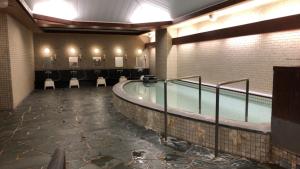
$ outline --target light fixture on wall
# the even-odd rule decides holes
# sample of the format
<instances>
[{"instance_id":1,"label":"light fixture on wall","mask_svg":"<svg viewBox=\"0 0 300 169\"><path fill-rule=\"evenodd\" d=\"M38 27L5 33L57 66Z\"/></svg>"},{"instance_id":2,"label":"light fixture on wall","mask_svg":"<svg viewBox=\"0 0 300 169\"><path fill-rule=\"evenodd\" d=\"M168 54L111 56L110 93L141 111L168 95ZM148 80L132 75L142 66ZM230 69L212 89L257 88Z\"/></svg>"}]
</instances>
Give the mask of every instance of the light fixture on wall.
<instances>
[{"instance_id":1,"label":"light fixture on wall","mask_svg":"<svg viewBox=\"0 0 300 169\"><path fill-rule=\"evenodd\" d=\"M136 68L138 68L140 70L144 69L142 68L145 67L146 63L146 57L145 53L143 56L143 52L144 53L142 49L137 49L136 52L137 56L136 54Z\"/></svg>"},{"instance_id":2,"label":"light fixture on wall","mask_svg":"<svg viewBox=\"0 0 300 169\"><path fill-rule=\"evenodd\" d=\"M123 52L121 48L117 47L116 49L115 47L115 52L117 56L123 55L122 54Z\"/></svg>"},{"instance_id":3,"label":"light fixture on wall","mask_svg":"<svg viewBox=\"0 0 300 169\"><path fill-rule=\"evenodd\" d=\"M77 54L77 50L73 47L70 47L68 51L69 51L69 55L74 56Z\"/></svg>"},{"instance_id":4,"label":"light fixture on wall","mask_svg":"<svg viewBox=\"0 0 300 169\"><path fill-rule=\"evenodd\" d=\"M74 47L69 47L68 49L68 53L69 57L77 57L80 61L82 58L81 49L80 48L78 49Z\"/></svg>"},{"instance_id":5,"label":"light fixture on wall","mask_svg":"<svg viewBox=\"0 0 300 169\"><path fill-rule=\"evenodd\" d=\"M52 68L53 64L53 63L56 59L56 54L48 47L46 47L42 49L42 54L45 59L44 62L44 68L46 76L47 77L44 82L44 89L46 89L50 87L54 89L55 89L55 84L51 77L53 66Z\"/></svg>"},{"instance_id":6,"label":"light fixture on wall","mask_svg":"<svg viewBox=\"0 0 300 169\"><path fill-rule=\"evenodd\" d=\"M101 49L100 49L96 47L97 48L93 48L92 51L92 56L93 56L92 58L94 62L95 66L100 66L102 61L105 61L105 54L101 55L102 53Z\"/></svg>"},{"instance_id":7,"label":"light fixture on wall","mask_svg":"<svg viewBox=\"0 0 300 169\"><path fill-rule=\"evenodd\" d=\"M45 47L43 51L45 55L49 55L50 53L50 49L46 47L46 49Z\"/></svg>"},{"instance_id":8,"label":"light fixture on wall","mask_svg":"<svg viewBox=\"0 0 300 169\"><path fill-rule=\"evenodd\" d=\"M52 52L50 48L46 47L42 49L42 53L43 57L50 59L51 63L52 62L56 60L56 55L53 51Z\"/></svg>"},{"instance_id":9,"label":"light fixture on wall","mask_svg":"<svg viewBox=\"0 0 300 169\"><path fill-rule=\"evenodd\" d=\"M93 53L96 55L100 54L100 49L98 48L94 48Z\"/></svg>"},{"instance_id":10,"label":"light fixture on wall","mask_svg":"<svg viewBox=\"0 0 300 169\"><path fill-rule=\"evenodd\" d=\"M217 17L213 14L209 14L209 20L212 21L216 21L217 19Z\"/></svg>"},{"instance_id":11,"label":"light fixture on wall","mask_svg":"<svg viewBox=\"0 0 300 169\"><path fill-rule=\"evenodd\" d=\"M143 53L142 49L137 49L137 54L140 55Z\"/></svg>"}]
</instances>

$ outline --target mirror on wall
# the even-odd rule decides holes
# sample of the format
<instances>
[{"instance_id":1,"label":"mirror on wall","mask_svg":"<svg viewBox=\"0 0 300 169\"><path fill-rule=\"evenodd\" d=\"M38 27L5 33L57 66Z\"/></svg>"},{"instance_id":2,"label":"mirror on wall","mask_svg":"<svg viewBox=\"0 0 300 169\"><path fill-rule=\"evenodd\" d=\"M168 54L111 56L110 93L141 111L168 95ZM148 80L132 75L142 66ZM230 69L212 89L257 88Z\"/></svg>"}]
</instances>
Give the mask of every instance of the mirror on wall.
<instances>
[{"instance_id":1,"label":"mirror on wall","mask_svg":"<svg viewBox=\"0 0 300 169\"><path fill-rule=\"evenodd\" d=\"M78 64L79 58L77 57L69 57L69 67L74 68L76 68L80 65Z\"/></svg>"},{"instance_id":2,"label":"mirror on wall","mask_svg":"<svg viewBox=\"0 0 300 169\"><path fill-rule=\"evenodd\" d=\"M115 57L115 67L123 67L124 65L123 61L123 57L122 56L119 56Z\"/></svg>"}]
</instances>

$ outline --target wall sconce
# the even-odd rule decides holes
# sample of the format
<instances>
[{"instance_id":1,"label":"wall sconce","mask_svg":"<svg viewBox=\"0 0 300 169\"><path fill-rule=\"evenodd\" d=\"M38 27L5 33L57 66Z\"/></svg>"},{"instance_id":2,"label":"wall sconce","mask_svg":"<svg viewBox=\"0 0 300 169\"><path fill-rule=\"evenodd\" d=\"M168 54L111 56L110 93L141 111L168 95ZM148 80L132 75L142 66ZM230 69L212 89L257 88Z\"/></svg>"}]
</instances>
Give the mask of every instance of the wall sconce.
<instances>
[{"instance_id":1,"label":"wall sconce","mask_svg":"<svg viewBox=\"0 0 300 169\"><path fill-rule=\"evenodd\" d=\"M137 55L139 56L143 53L142 49L137 49Z\"/></svg>"},{"instance_id":2,"label":"wall sconce","mask_svg":"<svg viewBox=\"0 0 300 169\"><path fill-rule=\"evenodd\" d=\"M116 55L120 56L120 54L121 56L123 52L121 48L116 48L115 51Z\"/></svg>"},{"instance_id":3,"label":"wall sconce","mask_svg":"<svg viewBox=\"0 0 300 169\"><path fill-rule=\"evenodd\" d=\"M78 57L79 60L83 59L82 58L81 50L79 48L79 52L76 48L72 47L70 47L68 50L69 57Z\"/></svg>"},{"instance_id":4,"label":"wall sconce","mask_svg":"<svg viewBox=\"0 0 300 169\"><path fill-rule=\"evenodd\" d=\"M53 55L51 51L48 47L45 47L42 52L44 57L46 58L50 58L51 62L56 61L56 54L54 53Z\"/></svg>"},{"instance_id":5,"label":"wall sconce","mask_svg":"<svg viewBox=\"0 0 300 169\"><path fill-rule=\"evenodd\" d=\"M143 50L141 49L137 49L136 52L137 56L136 57L136 68L142 68L146 66L146 55L143 55Z\"/></svg>"},{"instance_id":6,"label":"wall sconce","mask_svg":"<svg viewBox=\"0 0 300 169\"><path fill-rule=\"evenodd\" d=\"M95 56L96 55L99 55L101 51L100 50L99 48L94 48L93 52Z\"/></svg>"},{"instance_id":7,"label":"wall sconce","mask_svg":"<svg viewBox=\"0 0 300 169\"><path fill-rule=\"evenodd\" d=\"M94 62L94 63L96 66L100 66L102 61L105 61L106 60L106 56L105 54L101 55L102 52L101 51L99 48L93 48L92 51L92 56L93 56L92 58Z\"/></svg>"},{"instance_id":8,"label":"wall sconce","mask_svg":"<svg viewBox=\"0 0 300 169\"><path fill-rule=\"evenodd\" d=\"M79 51L75 48L74 47L70 47L69 49L68 47L69 61L69 66L75 68L75 67L79 67L79 61L81 60L82 56L80 50Z\"/></svg>"}]
</instances>

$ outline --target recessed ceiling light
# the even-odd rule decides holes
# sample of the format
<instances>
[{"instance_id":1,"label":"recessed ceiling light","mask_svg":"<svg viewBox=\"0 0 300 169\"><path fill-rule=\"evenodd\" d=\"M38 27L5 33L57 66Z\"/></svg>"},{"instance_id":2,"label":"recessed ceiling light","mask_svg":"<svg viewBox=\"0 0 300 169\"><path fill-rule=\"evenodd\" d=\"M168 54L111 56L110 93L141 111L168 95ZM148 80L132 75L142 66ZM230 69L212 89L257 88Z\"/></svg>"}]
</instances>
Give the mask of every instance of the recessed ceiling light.
<instances>
[{"instance_id":1,"label":"recessed ceiling light","mask_svg":"<svg viewBox=\"0 0 300 169\"><path fill-rule=\"evenodd\" d=\"M64 0L49 0L45 1L42 1L35 4L34 5L33 9L33 13L43 15L59 18L64 19L70 20L75 19L78 15L78 14L73 5L73 4Z\"/></svg>"},{"instance_id":2,"label":"recessed ceiling light","mask_svg":"<svg viewBox=\"0 0 300 169\"><path fill-rule=\"evenodd\" d=\"M168 21L172 20L172 19L168 11L164 9L160 8L156 6L145 3L143 4L142 4L135 9L130 18L130 22L135 23L153 22L164 21Z\"/></svg>"}]
</instances>

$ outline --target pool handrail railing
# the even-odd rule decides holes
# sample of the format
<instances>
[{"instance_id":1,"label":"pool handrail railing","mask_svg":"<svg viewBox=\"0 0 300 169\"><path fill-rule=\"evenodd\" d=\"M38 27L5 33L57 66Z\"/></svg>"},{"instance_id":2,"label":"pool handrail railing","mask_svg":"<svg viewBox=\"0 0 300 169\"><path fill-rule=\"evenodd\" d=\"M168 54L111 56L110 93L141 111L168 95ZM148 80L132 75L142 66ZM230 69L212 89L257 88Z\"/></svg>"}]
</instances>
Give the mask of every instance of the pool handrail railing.
<instances>
[{"instance_id":1,"label":"pool handrail railing","mask_svg":"<svg viewBox=\"0 0 300 169\"><path fill-rule=\"evenodd\" d=\"M196 78L198 78L199 84L199 114L201 114L201 89L202 79L200 75L195 75L191 76L187 76L176 78L168 79L164 80L164 137L166 142L167 140L167 133L168 129L167 131L168 115L167 117L168 112L166 111L168 111L167 106L168 106L167 91L167 83L171 81L187 79Z\"/></svg>"},{"instance_id":2,"label":"pool handrail railing","mask_svg":"<svg viewBox=\"0 0 300 169\"><path fill-rule=\"evenodd\" d=\"M215 152L214 154L217 158L219 149L218 146L219 128L219 104L220 90L222 86L230 84L238 83L242 82L246 82L246 94L245 111L245 122L248 122L248 113L249 95L249 79L247 78L243 78L243 79L228 81L218 83L216 87L216 109L215 107L216 112L215 117Z\"/></svg>"}]
</instances>

